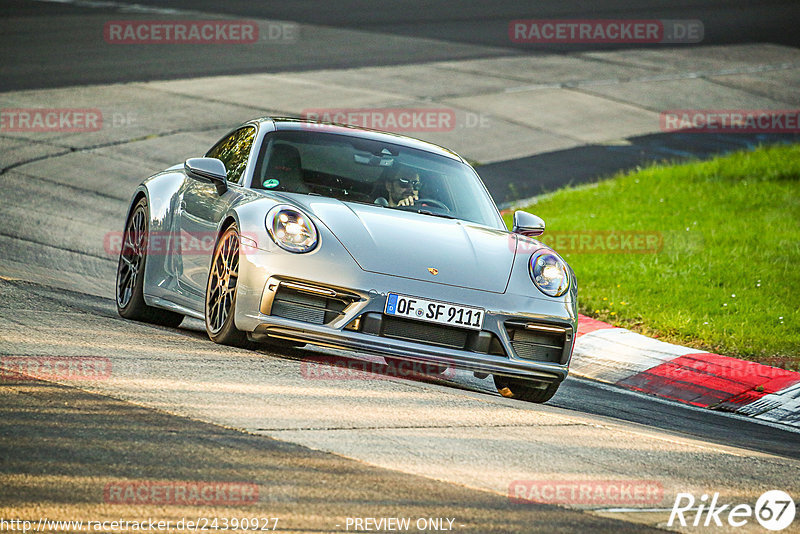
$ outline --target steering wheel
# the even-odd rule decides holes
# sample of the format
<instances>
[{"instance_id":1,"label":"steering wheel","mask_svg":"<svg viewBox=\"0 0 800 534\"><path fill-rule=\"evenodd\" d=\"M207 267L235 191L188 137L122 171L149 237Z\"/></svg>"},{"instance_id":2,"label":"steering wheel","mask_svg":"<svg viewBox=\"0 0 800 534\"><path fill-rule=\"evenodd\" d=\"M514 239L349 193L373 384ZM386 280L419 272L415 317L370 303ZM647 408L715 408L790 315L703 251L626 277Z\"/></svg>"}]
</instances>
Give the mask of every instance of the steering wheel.
<instances>
[{"instance_id":1,"label":"steering wheel","mask_svg":"<svg viewBox=\"0 0 800 534\"><path fill-rule=\"evenodd\" d=\"M440 201L434 199L428 198L422 198L415 201L413 208L414 207L425 207L429 206L441 209L449 213L450 209L446 205Z\"/></svg>"}]
</instances>

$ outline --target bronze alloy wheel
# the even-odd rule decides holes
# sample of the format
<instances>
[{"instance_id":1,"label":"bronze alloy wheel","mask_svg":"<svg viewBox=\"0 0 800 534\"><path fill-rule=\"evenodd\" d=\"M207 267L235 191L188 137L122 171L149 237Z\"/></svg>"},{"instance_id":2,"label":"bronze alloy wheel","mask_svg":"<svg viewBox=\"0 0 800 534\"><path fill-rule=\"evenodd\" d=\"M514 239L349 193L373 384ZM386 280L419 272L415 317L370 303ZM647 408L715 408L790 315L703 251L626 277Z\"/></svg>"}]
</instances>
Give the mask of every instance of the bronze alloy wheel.
<instances>
[{"instance_id":1,"label":"bronze alloy wheel","mask_svg":"<svg viewBox=\"0 0 800 534\"><path fill-rule=\"evenodd\" d=\"M234 322L240 253L240 245L239 232L235 225L231 225L223 232L216 245L207 284L205 303L205 323L207 332L210 338L217 343L242 347L250 347L246 333L236 329Z\"/></svg>"}]
</instances>

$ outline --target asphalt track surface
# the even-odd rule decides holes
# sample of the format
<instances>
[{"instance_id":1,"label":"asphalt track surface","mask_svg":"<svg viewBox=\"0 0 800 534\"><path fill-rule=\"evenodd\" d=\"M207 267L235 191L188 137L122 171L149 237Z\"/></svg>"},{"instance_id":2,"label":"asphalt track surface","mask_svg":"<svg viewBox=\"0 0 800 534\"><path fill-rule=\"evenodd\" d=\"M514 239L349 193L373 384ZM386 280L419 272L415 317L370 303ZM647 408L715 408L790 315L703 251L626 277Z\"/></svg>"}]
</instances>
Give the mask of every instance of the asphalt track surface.
<instances>
[{"instance_id":1,"label":"asphalt track surface","mask_svg":"<svg viewBox=\"0 0 800 534\"><path fill-rule=\"evenodd\" d=\"M766 42L799 47L800 3L789 0L763 2L727 1L715 3L646 1L586 3L505 1L488 3L428 1L378 3L360 0L341 2L304 2L71 0L67 2L8 0L0 8L0 91L266 72L300 71L313 69L412 64L436 61L613 49L614 45L516 45L508 39L508 24L510 20L537 18L697 19L703 22L705 32L702 45ZM628 137L625 146L591 145L484 165L478 171L498 204L504 205L567 185L591 182L618 172L655 162L707 157L765 143L797 142L797 134L739 134L727 135L657 134ZM113 20L198 19L213 17L287 21L298 26L290 39L251 45L132 46L107 44L102 37L104 25ZM508 183L515 183L514 195L509 195ZM642 45L645 50L663 45Z\"/></svg>"},{"instance_id":2,"label":"asphalt track surface","mask_svg":"<svg viewBox=\"0 0 800 534\"><path fill-rule=\"evenodd\" d=\"M0 279L0 320L3 356L102 357L112 360L112 378L96 382L68 381L69 387L4 375L1 388L0 476L4 490L0 512L5 517L79 519L150 516L174 521L198 510L176 505L118 505L105 511L103 488L111 482L160 480L255 483L260 488L259 504L244 508L217 505L203 510L203 516L230 517L243 513L280 517L284 530L310 532L347 530L340 526L346 517L456 517L460 532L647 531L647 525L616 522L634 515L629 512L611 518L561 507L510 503L501 491L478 491L474 483L453 484L438 471L425 478L413 464L444 454L445 463L474 472L473 481L492 476L494 463L509 461L560 480L558 473L597 478L594 465L631 478L664 481L667 508L673 492L668 481L679 472L701 488L733 490L741 501L770 484L794 491L800 434L738 417L691 408L570 378L549 405L539 407L500 398L486 383L462 374L443 380L435 377L395 378L387 366L372 366L379 374L367 380L309 380L302 367L319 361L347 365L365 356L307 349L246 351L214 346L195 320L175 330L132 323L117 317L112 299L21 280ZM323 453L355 439L376 453L390 456L396 467L386 470L362 451L352 455ZM521 438L528 442L519 453L533 454L533 460L502 455L504 442L518 448ZM83 258L87 273L95 271L91 257ZM408 439L432 444L416 448ZM511 482L507 475L499 475L504 486ZM481 463L469 460L476 450ZM454 418L441 416L455 410Z\"/></svg>"},{"instance_id":3,"label":"asphalt track surface","mask_svg":"<svg viewBox=\"0 0 800 534\"><path fill-rule=\"evenodd\" d=\"M483 382L461 375L451 380L392 378L357 384L315 384L296 380L299 364L332 357L345 361L356 356L305 350L234 351L213 345L191 320L174 330L129 323L116 316L113 300L114 259L96 253L90 240L120 226L129 190L96 189L61 179L56 166L49 182L20 188L30 176L9 172L3 175L0 241L5 257L0 288L0 356L104 355L112 359L120 375L108 383L62 386L28 380L3 382L0 451L3 495L0 499L0 516L37 517L39 503L66 519L97 508L103 483L120 479L163 479L254 480L267 489L260 509L271 509L295 531L345 530L335 520L350 516L456 517L464 526L455 530L480 532L561 531L645 531L647 518L632 524L581 511L538 505L514 506L498 491L441 475L421 476L414 457L396 451L394 461L325 453L358 429L321 429L316 436L311 429L277 425L262 413L259 426L236 424L212 411L207 417L173 401L170 391L188 374L199 384L228 383L227 368L245 366L233 379L250 384L256 368L287 388L268 399L324 411L328 394L332 408L368 414L362 431L350 440L384 440L401 451L414 450L410 440L384 433L404 428L371 419L409 391L432 404L397 407L405 418L435 421L438 410L463 406L462 417L485 408L561 423L475 423L498 440L531 440L536 466L557 465L552 472L562 475L570 453L580 465L625 462L641 442L642 453L627 473L697 473L696 486L750 498L773 485L797 494L800 433L742 418L686 407L570 377L547 407L536 407L502 399ZM507 29L507 19L584 16L577 8L561 1L536 12L512 3L493 4L490 18L482 9L435 2L395 11L366 3L311 10L303 3L278 5L241 2L158 3L231 16L274 18L358 33L369 50L353 49L353 33L327 34L332 41L304 43L293 49L272 49L254 62L252 56L205 61L206 51L150 51L128 54L89 42L110 14L120 19L120 9L6 1L0 42L3 90L287 69L409 63L432 60L528 53L479 28ZM752 39L794 44L797 3L729 3L713 8L672 5L668 11L607 5L592 17L700 18L716 21L706 25L707 38L719 43ZM445 436L454 448L443 453L455 458L480 443L470 429L444 423L430 428L419 440ZM575 440L564 443L536 443L548 432ZM31 26L9 28L11 17L33 16ZM149 513L177 518L186 510L164 507ZM620 445L591 443L602 429ZM253 393L252 402L239 407L259 412L263 399ZM481 471L483 463L470 463L468 455L460 467ZM647 450L654 435L668 450ZM359 398L356 408L342 402L343 395ZM112 513L136 514L142 510L117 508ZM233 513L220 507L216 515ZM597 476L576 471L573 476Z\"/></svg>"},{"instance_id":4,"label":"asphalt track surface","mask_svg":"<svg viewBox=\"0 0 800 534\"><path fill-rule=\"evenodd\" d=\"M512 44L507 33L511 19L698 19L705 25L703 45L758 42L800 46L800 4L792 0L749 1L745 0L663 2L658 0L607 0L603 2L505 0L494 2L423 0L378 3L370 0L273 2L186 0L136 0L47 2L16 0L5 0L0 10L0 90L181 78L214 75L418 63L430 61L614 48L610 45L533 46ZM171 47L110 45L102 39L104 23L114 20L201 18L205 16L216 18L247 18L297 22L301 25L296 40L256 46L244 45Z\"/></svg>"},{"instance_id":5,"label":"asphalt track surface","mask_svg":"<svg viewBox=\"0 0 800 534\"><path fill-rule=\"evenodd\" d=\"M294 445L140 407L109 398L38 381L7 381L0 391L3 433L0 437L0 454L5 460L0 467L4 493L0 509L26 511L31 502L50 502L49 519L81 517L80 508L99 504L104 486L123 480L179 480L256 484L258 488L258 502L245 507L217 506L198 508L165 505L148 516L175 523L183 517L261 517L277 518L277 532L320 532L345 531L346 518L361 514L377 517L453 518L453 530L476 532L546 532L587 529L611 532L647 532L652 529L616 520L600 518L554 506L512 503L502 496L371 466L356 461ZM33 485L24 478L25 474L62 479L60 484ZM117 517L136 517L136 506L114 505ZM35 524L40 515L21 515ZM45 443L60 443L66 445L43 447Z\"/></svg>"}]
</instances>

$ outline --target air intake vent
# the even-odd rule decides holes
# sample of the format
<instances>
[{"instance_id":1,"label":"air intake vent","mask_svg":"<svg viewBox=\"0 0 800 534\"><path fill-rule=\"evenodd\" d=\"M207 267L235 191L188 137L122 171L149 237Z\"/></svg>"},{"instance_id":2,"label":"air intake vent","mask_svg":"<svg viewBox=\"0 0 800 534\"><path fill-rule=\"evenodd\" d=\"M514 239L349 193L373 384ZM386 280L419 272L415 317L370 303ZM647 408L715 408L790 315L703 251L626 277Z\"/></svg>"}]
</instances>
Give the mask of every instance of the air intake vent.
<instances>
[{"instance_id":1,"label":"air intake vent","mask_svg":"<svg viewBox=\"0 0 800 534\"><path fill-rule=\"evenodd\" d=\"M272 304L271 315L318 325L325 324L334 320L339 317L350 302L337 298L331 298L324 296L305 293L289 287L281 285L278 289Z\"/></svg>"},{"instance_id":2,"label":"air intake vent","mask_svg":"<svg viewBox=\"0 0 800 534\"><path fill-rule=\"evenodd\" d=\"M383 336L388 337L437 345L459 349L465 348L469 334L468 330L439 325L429 324L411 320L407 320L391 317L383 317Z\"/></svg>"},{"instance_id":3,"label":"air intake vent","mask_svg":"<svg viewBox=\"0 0 800 534\"><path fill-rule=\"evenodd\" d=\"M518 357L530 360L557 363L561 362L567 340L569 335L568 331L562 328L548 326L507 324L512 346Z\"/></svg>"}]
</instances>

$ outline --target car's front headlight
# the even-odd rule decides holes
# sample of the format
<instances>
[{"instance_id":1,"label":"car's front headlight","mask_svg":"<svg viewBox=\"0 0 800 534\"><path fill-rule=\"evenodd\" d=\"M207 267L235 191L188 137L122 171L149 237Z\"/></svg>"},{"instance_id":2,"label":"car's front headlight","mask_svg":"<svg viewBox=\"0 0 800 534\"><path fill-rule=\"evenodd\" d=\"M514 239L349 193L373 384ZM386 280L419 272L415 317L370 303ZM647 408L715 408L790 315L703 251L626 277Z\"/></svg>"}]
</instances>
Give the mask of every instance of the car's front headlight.
<instances>
[{"instance_id":1,"label":"car's front headlight","mask_svg":"<svg viewBox=\"0 0 800 534\"><path fill-rule=\"evenodd\" d=\"M277 205L269 211L266 218L266 228L274 242L282 248L290 252L301 253L309 252L315 248L318 242L318 233L311 219L296 208L286 205Z\"/></svg>"},{"instance_id":2,"label":"car's front headlight","mask_svg":"<svg viewBox=\"0 0 800 534\"><path fill-rule=\"evenodd\" d=\"M551 251L544 250L534 253L530 259L529 268L530 275L537 288L545 294L551 297L559 297L566 293L570 285L570 279L568 267L562 259Z\"/></svg>"}]
</instances>

